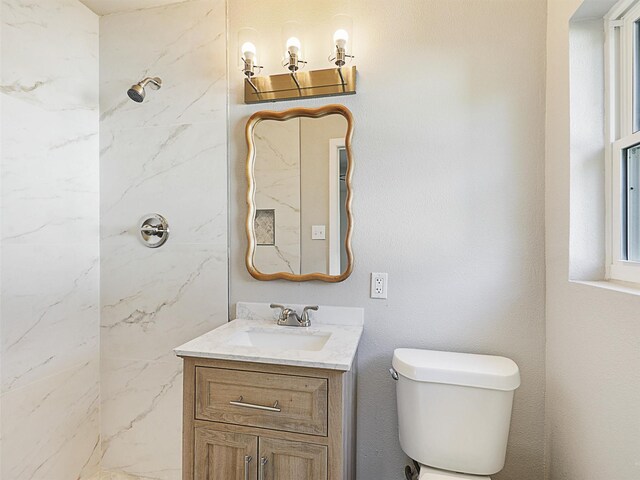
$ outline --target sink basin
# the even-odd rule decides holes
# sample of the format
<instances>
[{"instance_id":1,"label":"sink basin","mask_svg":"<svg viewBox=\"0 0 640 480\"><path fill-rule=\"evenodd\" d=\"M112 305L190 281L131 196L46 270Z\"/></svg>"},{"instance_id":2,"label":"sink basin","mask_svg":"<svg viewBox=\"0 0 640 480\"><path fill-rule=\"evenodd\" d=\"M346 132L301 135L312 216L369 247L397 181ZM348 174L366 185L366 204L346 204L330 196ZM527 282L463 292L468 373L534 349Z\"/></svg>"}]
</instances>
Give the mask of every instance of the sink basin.
<instances>
[{"instance_id":1,"label":"sink basin","mask_svg":"<svg viewBox=\"0 0 640 480\"><path fill-rule=\"evenodd\" d=\"M252 347L269 350L296 350L317 351L321 350L330 338L332 333L279 331L271 331L265 330L249 329L249 330L237 332L230 337L227 342L229 345L238 346Z\"/></svg>"}]
</instances>

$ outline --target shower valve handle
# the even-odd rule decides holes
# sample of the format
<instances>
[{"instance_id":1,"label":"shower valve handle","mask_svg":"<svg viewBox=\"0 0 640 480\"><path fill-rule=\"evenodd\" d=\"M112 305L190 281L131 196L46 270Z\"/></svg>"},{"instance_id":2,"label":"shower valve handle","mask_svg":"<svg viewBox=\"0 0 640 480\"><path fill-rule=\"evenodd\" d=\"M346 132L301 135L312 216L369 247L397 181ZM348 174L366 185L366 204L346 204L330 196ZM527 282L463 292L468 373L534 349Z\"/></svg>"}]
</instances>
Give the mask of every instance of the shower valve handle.
<instances>
[{"instance_id":1,"label":"shower valve handle","mask_svg":"<svg viewBox=\"0 0 640 480\"><path fill-rule=\"evenodd\" d=\"M148 236L155 236L160 237L165 234L165 230L162 225L158 226L144 225L146 226L141 227L141 233L145 234Z\"/></svg>"},{"instance_id":2,"label":"shower valve handle","mask_svg":"<svg viewBox=\"0 0 640 480\"><path fill-rule=\"evenodd\" d=\"M144 245L150 248L157 248L163 245L167 241L170 232L168 222L162 215L156 214L148 214L141 219L139 231L140 239Z\"/></svg>"}]
</instances>

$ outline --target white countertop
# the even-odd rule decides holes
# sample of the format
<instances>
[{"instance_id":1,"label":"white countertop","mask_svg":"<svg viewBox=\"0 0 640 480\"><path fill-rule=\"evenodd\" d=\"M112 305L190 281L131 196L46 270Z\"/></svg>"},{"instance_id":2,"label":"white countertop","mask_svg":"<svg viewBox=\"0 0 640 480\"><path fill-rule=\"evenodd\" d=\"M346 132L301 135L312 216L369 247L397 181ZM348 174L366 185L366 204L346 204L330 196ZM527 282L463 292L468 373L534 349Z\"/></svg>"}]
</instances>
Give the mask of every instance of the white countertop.
<instances>
[{"instance_id":1,"label":"white countertop","mask_svg":"<svg viewBox=\"0 0 640 480\"><path fill-rule=\"evenodd\" d=\"M270 310L267 304L260 304L240 302L237 307L238 318L190 341L174 350L177 356L206 358L308 367L347 371L351 368L363 330L363 309L347 307L322 307L311 316L311 327L292 327L280 326L275 323L276 314ZM292 335L331 334L325 345L319 350L307 350L260 348L253 346L233 345L232 337L250 330L262 332L285 332ZM301 311L300 306L291 305Z\"/></svg>"}]
</instances>

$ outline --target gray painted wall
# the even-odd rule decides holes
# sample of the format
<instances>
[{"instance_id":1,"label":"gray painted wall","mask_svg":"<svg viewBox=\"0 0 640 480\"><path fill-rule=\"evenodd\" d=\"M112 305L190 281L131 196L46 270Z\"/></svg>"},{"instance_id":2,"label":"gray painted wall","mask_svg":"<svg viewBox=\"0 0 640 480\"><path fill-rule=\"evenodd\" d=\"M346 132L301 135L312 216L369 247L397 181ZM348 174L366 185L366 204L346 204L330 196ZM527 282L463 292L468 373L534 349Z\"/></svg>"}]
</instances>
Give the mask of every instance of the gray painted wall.
<instances>
[{"instance_id":1,"label":"gray painted wall","mask_svg":"<svg viewBox=\"0 0 640 480\"><path fill-rule=\"evenodd\" d=\"M365 331L359 355L358 406L358 479L401 479L405 458L398 444L394 385L387 372L393 350L400 346L499 354L513 358L522 369L522 387L517 391L506 467L495 479L541 480L543 473L544 375L544 173L545 2L537 0L452 1L448 0L405 0L398 2L367 0L311 2L235 0L228 3L229 73L230 231L231 305L240 300L361 306L366 309ZM245 270L245 156L244 125L250 114L258 110L321 105L339 100L355 113L354 236L355 272L342 284L257 282ZM251 106L242 104L242 76L236 59L238 30L248 25L262 32L258 55L268 74L281 72L281 23L294 18L306 22L303 48L312 68L327 68L331 42L331 16L345 12L354 15L353 42L359 74L358 94L354 97ZM389 272L389 300L369 299L369 276L372 271Z\"/></svg>"},{"instance_id":2,"label":"gray painted wall","mask_svg":"<svg viewBox=\"0 0 640 480\"><path fill-rule=\"evenodd\" d=\"M569 19L582 2L578 0L558 0L548 4L547 82L546 171L546 283L547 354L546 363L547 392L548 478L555 480L570 479L592 479L635 480L640 478L640 383L637 378L640 367L640 349L638 343L640 336L640 296L569 282L570 262L569 246L573 247L570 260L581 262L586 256L579 250L583 245L570 242L570 215L572 229L584 228L584 209L573 208L586 200L590 184L586 176L591 170L591 178L600 174L597 169L585 167L590 165L589 150L598 152L592 144L577 152L570 143L568 126L572 121L572 133L588 126L583 114L570 117L569 92ZM586 179L580 189L568 190L576 175ZM585 6L601 10L604 0L590 0ZM589 42L585 41L585 28L581 28L579 37L572 36L588 49ZM588 107L596 118L602 107L596 100ZM586 266L571 263L571 274ZM587 80L582 86L588 90L592 82ZM576 154L582 155L582 164L576 162Z\"/></svg>"}]
</instances>

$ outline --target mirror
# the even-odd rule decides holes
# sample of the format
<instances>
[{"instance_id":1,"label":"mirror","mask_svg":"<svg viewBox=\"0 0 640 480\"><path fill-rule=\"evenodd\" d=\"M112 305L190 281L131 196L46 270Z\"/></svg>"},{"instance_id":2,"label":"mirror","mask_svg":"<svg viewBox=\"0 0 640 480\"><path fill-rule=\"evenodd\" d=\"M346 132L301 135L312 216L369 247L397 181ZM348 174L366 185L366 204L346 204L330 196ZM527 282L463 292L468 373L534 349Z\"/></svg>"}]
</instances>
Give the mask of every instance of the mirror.
<instances>
[{"instance_id":1,"label":"mirror","mask_svg":"<svg viewBox=\"0 0 640 480\"><path fill-rule=\"evenodd\" d=\"M351 149L353 122L351 112L343 105L330 105L318 109L296 108L281 112L261 111L251 116L245 128L248 147L247 168L248 189L247 194L248 213L247 218L248 248L246 258L247 269L254 278L261 280L284 279L294 281L320 280L330 282L338 282L348 278L353 268L353 256L350 243L353 225L351 211L353 159Z\"/></svg>"}]
</instances>

